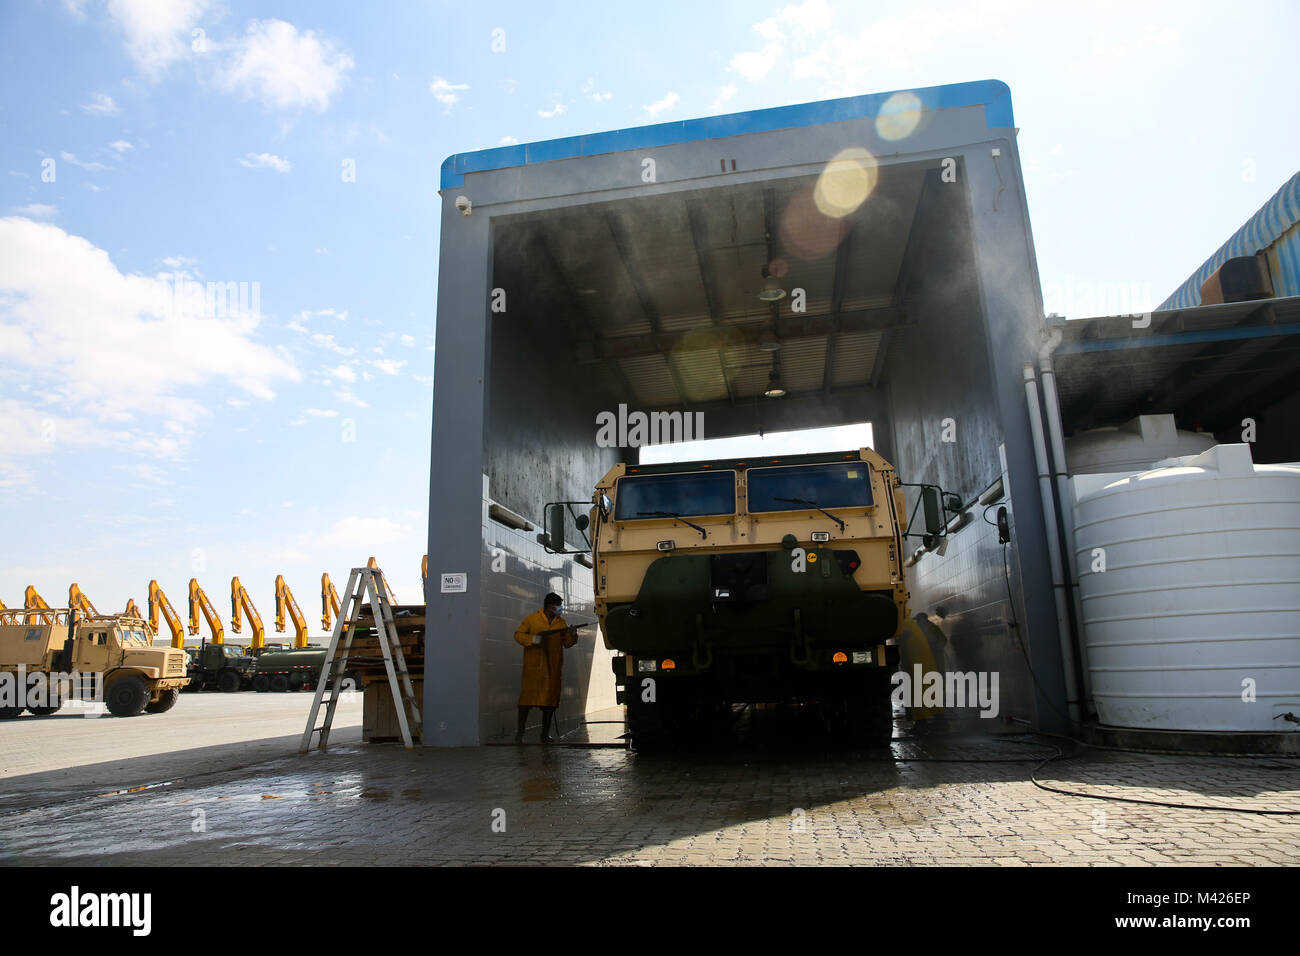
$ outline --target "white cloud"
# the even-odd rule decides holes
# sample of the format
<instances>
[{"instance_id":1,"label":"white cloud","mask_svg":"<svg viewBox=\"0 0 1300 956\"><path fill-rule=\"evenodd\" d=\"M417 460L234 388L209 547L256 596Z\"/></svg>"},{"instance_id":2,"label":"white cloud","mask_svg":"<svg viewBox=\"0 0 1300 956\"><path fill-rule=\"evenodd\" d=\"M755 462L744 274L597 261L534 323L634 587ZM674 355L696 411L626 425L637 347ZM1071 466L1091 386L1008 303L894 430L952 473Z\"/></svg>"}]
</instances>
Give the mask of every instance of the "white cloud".
<instances>
[{"instance_id":1,"label":"white cloud","mask_svg":"<svg viewBox=\"0 0 1300 956\"><path fill-rule=\"evenodd\" d=\"M337 344L334 339L333 335L327 334L315 333L311 335L312 341L324 348L341 355L349 356L355 353L355 349L350 347L345 347Z\"/></svg>"},{"instance_id":2,"label":"white cloud","mask_svg":"<svg viewBox=\"0 0 1300 956\"><path fill-rule=\"evenodd\" d=\"M103 422L126 422L137 416L159 416L188 425L207 413L207 404L185 394L209 382L232 384L253 398L273 398L272 385L280 380L299 381L300 375L289 358L254 339L259 317L247 310L220 316L183 296L170 296L168 279L121 273L104 250L53 225L12 217L0 219L0 349L8 369L16 370L68 411ZM178 438L157 439L178 447Z\"/></svg>"},{"instance_id":3,"label":"white cloud","mask_svg":"<svg viewBox=\"0 0 1300 956\"><path fill-rule=\"evenodd\" d=\"M112 97L107 94L97 92L92 94L91 102L82 105L81 109L85 112L92 115L112 115L118 113L119 109Z\"/></svg>"},{"instance_id":4,"label":"white cloud","mask_svg":"<svg viewBox=\"0 0 1300 956\"><path fill-rule=\"evenodd\" d=\"M735 84L726 84L719 89L718 95L709 108L712 112L721 109L728 102L735 97L738 91Z\"/></svg>"},{"instance_id":5,"label":"white cloud","mask_svg":"<svg viewBox=\"0 0 1300 956\"><path fill-rule=\"evenodd\" d=\"M57 207L51 204L32 203L19 207L14 210L17 215L26 217L32 219L48 219L57 214Z\"/></svg>"},{"instance_id":6,"label":"white cloud","mask_svg":"<svg viewBox=\"0 0 1300 956\"><path fill-rule=\"evenodd\" d=\"M643 107L652 117L656 116L660 113L672 109L680 99L679 95L674 92L668 92L664 97L652 104Z\"/></svg>"},{"instance_id":7,"label":"white cloud","mask_svg":"<svg viewBox=\"0 0 1300 956\"><path fill-rule=\"evenodd\" d=\"M399 370L406 364L405 360L401 361L388 359L382 359L378 360L373 360L370 364L383 373L390 375L396 375Z\"/></svg>"},{"instance_id":8,"label":"white cloud","mask_svg":"<svg viewBox=\"0 0 1300 956\"><path fill-rule=\"evenodd\" d=\"M468 84L452 84L440 76L435 76L430 84L430 91L436 100L449 108L455 104L460 99L459 92L469 88Z\"/></svg>"},{"instance_id":9,"label":"white cloud","mask_svg":"<svg viewBox=\"0 0 1300 956\"><path fill-rule=\"evenodd\" d=\"M60 154L60 158L64 161L89 171L104 171L109 167L97 162L80 160L76 155L63 150Z\"/></svg>"},{"instance_id":10,"label":"white cloud","mask_svg":"<svg viewBox=\"0 0 1300 956\"><path fill-rule=\"evenodd\" d=\"M612 99L612 92L603 92L596 90L594 78L589 77L582 88L582 94L589 96L595 103L603 102Z\"/></svg>"},{"instance_id":11,"label":"white cloud","mask_svg":"<svg viewBox=\"0 0 1300 956\"><path fill-rule=\"evenodd\" d=\"M551 118L562 115L566 112L566 108L563 103L559 103L557 102L551 111L538 110L538 115L543 118Z\"/></svg>"},{"instance_id":12,"label":"white cloud","mask_svg":"<svg viewBox=\"0 0 1300 956\"><path fill-rule=\"evenodd\" d=\"M108 12L125 34L127 51L141 71L152 79L157 79L172 62L187 55L191 49L191 32L208 7L208 0L109 0Z\"/></svg>"},{"instance_id":13,"label":"white cloud","mask_svg":"<svg viewBox=\"0 0 1300 956\"><path fill-rule=\"evenodd\" d=\"M506 135L502 137L498 142L497 146L503 146L516 144L520 141L515 137Z\"/></svg>"},{"instance_id":14,"label":"white cloud","mask_svg":"<svg viewBox=\"0 0 1300 956\"><path fill-rule=\"evenodd\" d=\"M332 418L337 417L339 413L335 410L331 409L324 409L308 408L303 410L303 414L314 417L319 417Z\"/></svg>"},{"instance_id":15,"label":"white cloud","mask_svg":"<svg viewBox=\"0 0 1300 956\"><path fill-rule=\"evenodd\" d=\"M328 317L337 319L339 321L346 321L349 313L348 310L339 311L332 308L326 308L318 310L304 310L298 313L298 319L304 323L308 322L315 317ZM318 249L318 252L323 251Z\"/></svg>"},{"instance_id":16,"label":"white cloud","mask_svg":"<svg viewBox=\"0 0 1300 956\"><path fill-rule=\"evenodd\" d=\"M118 140L109 144L109 148L121 155L134 148L132 144L124 140Z\"/></svg>"},{"instance_id":17,"label":"white cloud","mask_svg":"<svg viewBox=\"0 0 1300 956\"><path fill-rule=\"evenodd\" d=\"M415 338L409 335L404 334L400 336L400 343L405 346L410 347L415 345Z\"/></svg>"},{"instance_id":18,"label":"white cloud","mask_svg":"<svg viewBox=\"0 0 1300 956\"><path fill-rule=\"evenodd\" d=\"M349 403L361 408L370 408L369 404L363 400L357 397L349 390L345 390L333 391L334 396L341 401Z\"/></svg>"},{"instance_id":19,"label":"white cloud","mask_svg":"<svg viewBox=\"0 0 1300 956\"><path fill-rule=\"evenodd\" d=\"M242 165L249 168L270 168L279 173L285 173L291 170L292 166L290 161L274 154L262 153L255 154L250 152L237 161Z\"/></svg>"},{"instance_id":20,"label":"white cloud","mask_svg":"<svg viewBox=\"0 0 1300 956\"><path fill-rule=\"evenodd\" d=\"M792 43L796 50L803 50L810 41L829 30L835 12L826 0L804 0L804 3L788 5L769 18L753 25L753 29L766 41L761 49L739 53L733 56L728 66L729 71L738 73L750 82L757 82L766 76L785 52L787 43Z\"/></svg>"},{"instance_id":21,"label":"white cloud","mask_svg":"<svg viewBox=\"0 0 1300 956\"><path fill-rule=\"evenodd\" d=\"M341 364L333 368L326 370L327 374L334 377L350 383L355 382L357 377L356 371L345 364Z\"/></svg>"},{"instance_id":22,"label":"white cloud","mask_svg":"<svg viewBox=\"0 0 1300 956\"><path fill-rule=\"evenodd\" d=\"M310 108L323 112L343 87L346 73L354 66L351 56L336 49L332 42L309 30L300 33L291 23L273 19L251 21L243 38L237 42L234 57L219 73L217 83L225 90L260 100L267 107L278 109Z\"/></svg>"}]
</instances>

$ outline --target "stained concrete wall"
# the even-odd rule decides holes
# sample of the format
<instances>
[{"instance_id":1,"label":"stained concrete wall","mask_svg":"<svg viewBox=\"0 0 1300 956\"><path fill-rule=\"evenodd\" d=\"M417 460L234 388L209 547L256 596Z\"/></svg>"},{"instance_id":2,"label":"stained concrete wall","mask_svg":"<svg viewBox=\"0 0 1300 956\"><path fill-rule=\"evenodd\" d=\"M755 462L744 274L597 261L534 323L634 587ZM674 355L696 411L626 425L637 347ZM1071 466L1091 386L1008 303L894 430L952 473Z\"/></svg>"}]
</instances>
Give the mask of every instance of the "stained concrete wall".
<instances>
[{"instance_id":1,"label":"stained concrete wall","mask_svg":"<svg viewBox=\"0 0 1300 956\"><path fill-rule=\"evenodd\" d=\"M594 484L618 459L618 451L594 446L596 412L610 406L610 397L597 391L594 377L575 366L560 337L547 328L510 313L508 298L506 312L493 314L487 388L488 422L483 496L480 610L479 734L482 741L514 731L523 652L512 636L524 617L539 609L548 590L565 598L564 614L572 621L595 619L592 571L565 555L548 554L538 540L546 502L589 499ZM579 645L565 652L563 692L559 710L561 721L616 704L609 662L613 655L604 646L596 627L580 631ZM488 517L488 505L495 502L528 519L537 528L532 531L514 530Z\"/></svg>"}]
</instances>

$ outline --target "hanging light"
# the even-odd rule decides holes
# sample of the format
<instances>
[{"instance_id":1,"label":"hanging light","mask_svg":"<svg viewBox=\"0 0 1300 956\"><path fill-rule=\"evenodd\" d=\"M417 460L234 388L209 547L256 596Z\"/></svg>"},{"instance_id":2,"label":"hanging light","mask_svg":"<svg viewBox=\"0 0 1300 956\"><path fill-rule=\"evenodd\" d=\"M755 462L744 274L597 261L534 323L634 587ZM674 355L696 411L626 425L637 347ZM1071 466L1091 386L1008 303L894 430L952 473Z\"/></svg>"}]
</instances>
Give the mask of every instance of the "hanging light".
<instances>
[{"instance_id":1,"label":"hanging light","mask_svg":"<svg viewBox=\"0 0 1300 956\"><path fill-rule=\"evenodd\" d=\"M770 375L768 385L764 392L765 397L774 398L779 398L786 395L786 391L781 382L779 370L773 369Z\"/></svg>"},{"instance_id":2,"label":"hanging light","mask_svg":"<svg viewBox=\"0 0 1300 956\"><path fill-rule=\"evenodd\" d=\"M772 274L767 265L762 267L761 274L765 281L757 296L760 301L773 302L783 299L786 295L786 291L776 278Z\"/></svg>"},{"instance_id":3,"label":"hanging light","mask_svg":"<svg viewBox=\"0 0 1300 956\"><path fill-rule=\"evenodd\" d=\"M781 347L780 342L774 332L769 330L763 332L755 346L758 351L770 353L778 351Z\"/></svg>"}]
</instances>

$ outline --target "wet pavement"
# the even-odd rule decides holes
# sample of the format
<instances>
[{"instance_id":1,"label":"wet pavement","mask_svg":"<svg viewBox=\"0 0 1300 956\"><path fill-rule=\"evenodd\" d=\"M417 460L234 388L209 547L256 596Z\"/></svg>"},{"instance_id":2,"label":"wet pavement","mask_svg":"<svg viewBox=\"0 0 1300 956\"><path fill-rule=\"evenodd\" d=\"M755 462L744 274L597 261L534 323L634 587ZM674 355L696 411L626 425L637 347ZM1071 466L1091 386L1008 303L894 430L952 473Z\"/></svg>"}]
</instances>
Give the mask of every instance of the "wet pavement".
<instances>
[{"instance_id":1,"label":"wet pavement","mask_svg":"<svg viewBox=\"0 0 1300 956\"><path fill-rule=\"evenodd\" d=\"M1275 811L1300 811L1300 761L1272 758L1176 757L1086 750L1042 765L1069 743L1028 735L988 738L915 737L900 729L889 754L836 752L779 738L650 757L621 748L619 724L593 723L566 734L567 745L407 751L397 745L345 744L302 756L292 752L237 768L195 773L138 792L27 794L25 806L0 813L0 862L15 864L147 865L589 864L603 865L1036 864L1300 864L1300 818ZM1036 770L1040 783L1058 790L1191 805L1272 811L1274 815L1113 802L1047 791L1030 779Z\"/></svg>"}]
</instances>

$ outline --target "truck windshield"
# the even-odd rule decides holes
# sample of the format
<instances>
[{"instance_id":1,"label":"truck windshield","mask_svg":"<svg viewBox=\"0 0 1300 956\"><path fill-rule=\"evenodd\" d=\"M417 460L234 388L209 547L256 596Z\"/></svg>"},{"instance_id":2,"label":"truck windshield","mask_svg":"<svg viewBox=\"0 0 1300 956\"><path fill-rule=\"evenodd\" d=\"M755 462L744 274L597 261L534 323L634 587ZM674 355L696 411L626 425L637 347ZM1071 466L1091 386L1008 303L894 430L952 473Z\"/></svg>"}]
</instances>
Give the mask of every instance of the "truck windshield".
<instances>
[{"instance_id":1,"label":"truck windshield","mask_svg":"<svg viewBox=\"0 0 1300 956\"><path fill-rule=\"evenodd\" d=\"M718 515L730 515L735 513L735 471L634 476L620 478L616 488L615 518L619 521L653 517L649 512L670 513L686 517Z\"/></svg>"},{"instance_id":2,"label":"truck windshield","mask_svg":"<svg viewBox=\"0 0 1300 956\"><path fill-rule=\"evenodd\" d=\"M142 630L121 628L118 630L119 640L124 644L139 645L148 646L149 644Z\"/></svg>"},{"instance_id":3,"label":"truck windshield","mask_svg":"<svg viewBox=\"0 0 1300 956\"><path fill-rule=\"evenodd\" d=\"M749 512L763 512L801 510L814 507L827 508L860 507L873 504L867 462L857 461L828 464L752 469L747 474Z\"/></svg>"},{"instance_id":4,"label":"truck windshield","mask_svg":"<svg viewBox=\"0 0 1300 956\"><path fill-rule=\"evenodd\" d=\"M238 646L226 645L222 645L224 654L225 657L234 658L242 656L242 648Z\"/></svg>"}]
</instances>

